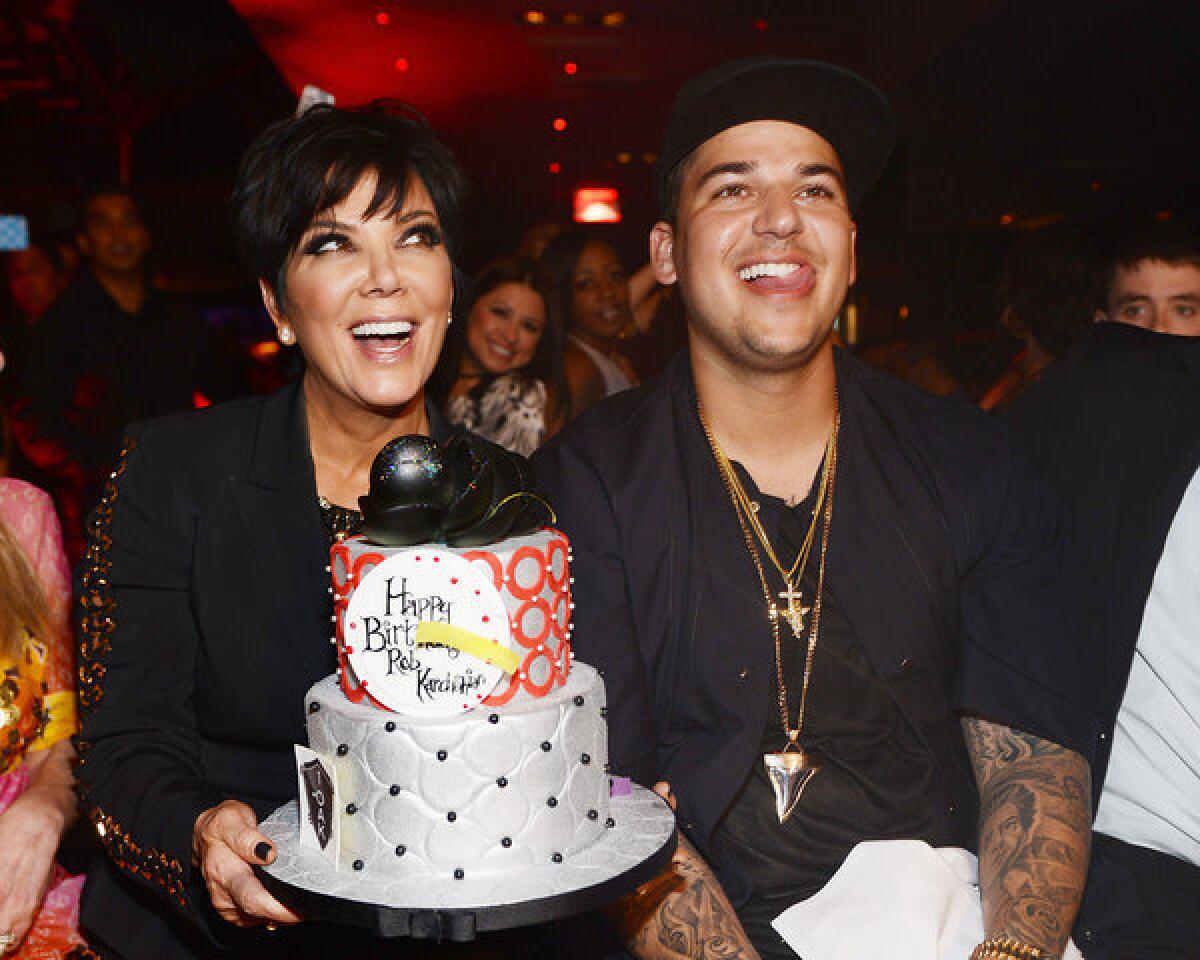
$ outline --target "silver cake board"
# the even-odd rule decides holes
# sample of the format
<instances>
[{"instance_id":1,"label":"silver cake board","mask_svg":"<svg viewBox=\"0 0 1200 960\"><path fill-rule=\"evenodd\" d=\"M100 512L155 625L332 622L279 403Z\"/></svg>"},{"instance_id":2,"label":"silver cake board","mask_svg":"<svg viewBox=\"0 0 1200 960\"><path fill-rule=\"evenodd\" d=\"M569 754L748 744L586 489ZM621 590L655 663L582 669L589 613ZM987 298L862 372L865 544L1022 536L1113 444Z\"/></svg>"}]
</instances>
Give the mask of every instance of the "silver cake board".
<instances>
[{"instance_id":1,"label":"silver cake board","mask_svg":"<svg viewBox=\"0 0 1200 960\"><path fill-rule=\"evenodd\" d=\"M460 879L432 874L426 866L406 871L401 864L386 878L337 868L317 851L299 847L298 803L284 804L259 825L275 846L278 858L269 866L254 869L272 895L307 918L362 928L378 936L459 941L473 940L476 934L535 924L598 909L653 878L668 866L676 846L675 817L665 802L651 791L632 783L630 795L611 797L610 815L614 822L593 845L567 857L564 862L534 865Z\"/></svg>"}]
</instances>

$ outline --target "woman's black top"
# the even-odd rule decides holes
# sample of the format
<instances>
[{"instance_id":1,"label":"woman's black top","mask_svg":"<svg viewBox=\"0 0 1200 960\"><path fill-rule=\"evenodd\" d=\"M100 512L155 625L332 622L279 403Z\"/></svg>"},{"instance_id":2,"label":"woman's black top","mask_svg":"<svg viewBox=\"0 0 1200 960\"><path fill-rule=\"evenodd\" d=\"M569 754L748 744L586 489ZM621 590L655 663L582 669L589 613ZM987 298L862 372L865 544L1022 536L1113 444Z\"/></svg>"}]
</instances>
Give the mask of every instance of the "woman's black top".
<instances>
[{"instance_id":1,"label":"woman's black top","mask_svg":"<svg viewBox=\"0 0 1200 960\"><path fill-rule=\"evenodd\" d=\"M293 744L305 742L304 694L313 683L335 670L328 566L330 538L320 513L301 387L295 383L273 394L134 425L90 524L90 544L81 573L82 608L80 778L85 815L93 822L109 857L91 867L82 902L82 924L102 951L129 958L190 958L206 954L217 943L251 949L263 932L241 933L212 913L203 878L192 860L192 831L198 814L230 797L248 803L261 818L296 795ZM431 409L431 433L443 440L445 428Z\"/></svg>"}]
</instances>

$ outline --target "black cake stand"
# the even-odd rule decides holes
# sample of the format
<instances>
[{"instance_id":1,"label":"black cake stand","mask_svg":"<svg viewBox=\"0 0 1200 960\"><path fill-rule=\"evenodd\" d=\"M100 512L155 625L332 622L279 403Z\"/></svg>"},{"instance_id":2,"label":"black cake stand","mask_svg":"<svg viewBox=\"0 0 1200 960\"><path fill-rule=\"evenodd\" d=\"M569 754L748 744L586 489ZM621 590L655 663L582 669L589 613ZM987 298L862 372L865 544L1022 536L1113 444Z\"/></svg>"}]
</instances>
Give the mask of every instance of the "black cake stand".
<instances>
[{"instance_id":1,"label":"black cake stand","mask_svg":"<svg viewBox=\"0 0 1200 960\"><path fill-rule=\"evenodd\" d=\"M676 847L675 818L666 803L651 791L634 784L629 795L611 798L611 825L597 842L557 864L549 863L506 870L497 875L453 877L417 867L408 872L400 869L386 879L335 868L321 853L299 846L298 806L294 801L279 808L259 826L277 847L277 860L268 867L254 868L271 895L308 918L362 928L380 937L470 941L479 933L540 923L598 909L653 878L668 865Z\"/></svg>"}]
</instances>

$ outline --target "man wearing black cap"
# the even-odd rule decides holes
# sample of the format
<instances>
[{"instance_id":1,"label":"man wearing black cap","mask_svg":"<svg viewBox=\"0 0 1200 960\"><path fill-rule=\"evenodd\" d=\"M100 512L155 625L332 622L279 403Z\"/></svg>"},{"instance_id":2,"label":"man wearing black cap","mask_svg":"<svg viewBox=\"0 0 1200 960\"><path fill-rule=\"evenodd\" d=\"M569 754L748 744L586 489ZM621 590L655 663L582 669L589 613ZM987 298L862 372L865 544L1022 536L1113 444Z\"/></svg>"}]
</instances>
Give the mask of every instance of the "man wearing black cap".
<instances>
[{"instance_id":1,"label":"man wearing black cap","mask_svg":"<svg viewBox=\"0 0 1200 960\"><path fill-rule=\"evenodd\" d=\"M985 935L975 957L1052 957L1063 953L1086 869L1093 725L1078 692L1079 630L1059 583L1060 543L1053 508L1002 428L969 408L929 397L871 370L832 345L831 330L856 271L853 206L887 163L895 122L884 96L862 78L829 64L761 58L722 65L683 86L658 160L661 215L650 236L651 260L660 283L678 284L688 317L689 347L658 381L608 400L583 416L539 454L534 464L575 547L575 649L603 670L608 690L611 768L641 781L670 783L685 839L682 862L618 911L638 956L795 956L770 926L781 911L819 891L860 841L906 838L979 849Z\"/></svg>"}]
</instances>

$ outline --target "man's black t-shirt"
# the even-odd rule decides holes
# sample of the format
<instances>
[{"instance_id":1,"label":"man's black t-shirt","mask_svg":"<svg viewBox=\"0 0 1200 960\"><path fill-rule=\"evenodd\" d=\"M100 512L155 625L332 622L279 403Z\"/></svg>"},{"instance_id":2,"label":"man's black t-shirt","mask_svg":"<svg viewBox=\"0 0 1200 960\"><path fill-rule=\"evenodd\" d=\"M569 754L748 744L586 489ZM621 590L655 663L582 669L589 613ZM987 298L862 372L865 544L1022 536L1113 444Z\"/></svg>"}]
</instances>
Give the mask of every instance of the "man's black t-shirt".
<instances>
[{"instance_id":1,"label":"man's black t-shirt","mask_svg":"<svg viewBox=\"0 0 1200 960\"><path fill-rule=\"evenodd\" d=\"M772 788L761 761L754 764L714 836L714 842L739 864L753 892L737 909L744 928L765 959L795 957L770 926L771 921L790 906L818 892L857 843L864 839L915 838L939 841L936 812L944 806L936 765L867 659L836 598L836 587L827 577L801 741L806 748L815 748L824 758L823 767L807 785L795 809L783 825L778 820ZM801 548L812 517L817 491L792 508L777 498L758 493L749 474L736 465L744 487L758 506L757 516L782 563L789 564ZM779 633L790 723L796 722L809 638L798 639L782 619ZM819 577L821 524L819 519L801 585L805 605L812 605ZM785 740L778 708L769 711L761 743L763 754L780 750ZM759 547L765 576L774 593L784 584ZM838 518L835 484L833 522ZM772 682L774 705L779 684Z\"/></svg>"}]
</instances>

